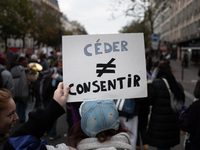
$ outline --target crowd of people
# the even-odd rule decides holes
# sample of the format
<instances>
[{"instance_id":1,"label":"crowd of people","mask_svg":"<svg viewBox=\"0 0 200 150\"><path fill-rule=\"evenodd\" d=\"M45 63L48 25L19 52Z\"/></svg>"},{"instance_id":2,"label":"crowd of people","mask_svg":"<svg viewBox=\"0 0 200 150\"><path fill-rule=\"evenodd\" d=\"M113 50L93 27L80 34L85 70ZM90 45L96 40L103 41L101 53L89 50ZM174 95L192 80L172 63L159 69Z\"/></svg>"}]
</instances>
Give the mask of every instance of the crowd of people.
<instances>
[{"instance_id":1,"label":"crowd of people","mask_svg":"<svg viewBox=\"0 0 200 150\"><path fill-rule=\"evenodd\" d=\"M53 94L56 89L59 82L62 82L62 57L60 52L52 51L50 57L45 54L41 53L29 55L27 53L26 55L20 54L20 55L16 52L11 52L6 58L0 55L0 66L2 82L1 88L8 89L12 94L12 96L16 104L16 111L19 117L19 120L22 124L28 120L28 113L34 110L38 107L46 108L53 96ZM51 130L46 132L46 134L49 134L49 140L53 140L59 137L59 135L56 131L56 121ZM41 93L39 89L41 86L41 80L45 78L43 72L46 73L44 86L43 87L50 91L44 95L45 92ZM48 81L50 83L47 85Z\"/></svg>"},{"instance_id":2,"label":"crowd of people","mask_svg":"<svg viewBox=\"0 0 200 150\"><path fill-rule=\"evenodd\" d=\"M147 77L149 82L147 83L148 91L147 97L135 99L136 104L133 114L124 117L116 107L115 101L111 100L88 101L68 104L67 97L70 87L63 89L62 64L62 56L53 54L48 57L44 54L37 55L35 54L31 55L30 58L21 56L14 54L8 59L0 56L0 69L3 68L2 74L3 82L0 92L0 118L1 122L0 129L0 145L4 150L21 149L54 150L58 149L62 150L85 149L97 149L101 150L106 149L112 150L116 149L139 150L148 150L148 145L155 147L159 150L169 150L180 143L180 130L187 132L190 136L186 141L185 150L199 150L200 146L199 142L200 138L199 110L200 86L200 79L197 81L194 92L195 102L185 111L180 110L176 112L172 110L169 90L164 80L168 83L171 91L179 101L185 102L185 96L183 88L181 84L177 82L172 72L169 59L162 61L153 63L151 56L147 56ZM40 139L47 133L50 140L55 140L61 136L56 130L57 119L67 112L67 121L69 128L67 137L67 142L56 145L48 145L46 141ZM8 135L18 119L22 124L12 135ZM41 78L45 81L42 83L46 86L41 90L37 91L41 85ZM42 67L30 67L30 63L37 64ZM42 93L48 90L48 94Z\"/></svg>"}]
</instances>

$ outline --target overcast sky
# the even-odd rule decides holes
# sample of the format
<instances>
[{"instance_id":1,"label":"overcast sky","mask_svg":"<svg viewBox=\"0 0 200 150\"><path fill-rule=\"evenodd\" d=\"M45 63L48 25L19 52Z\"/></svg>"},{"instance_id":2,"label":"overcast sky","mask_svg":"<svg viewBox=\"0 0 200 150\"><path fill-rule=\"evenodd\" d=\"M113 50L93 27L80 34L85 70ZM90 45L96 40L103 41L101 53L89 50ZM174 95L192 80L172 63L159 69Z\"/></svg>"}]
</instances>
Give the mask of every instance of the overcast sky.
<instances>
[{"instance_id":1,"label":"overcast sky","mask_svg":"<svg viewBox=\"0 0 200 150\"><path fill-rule=\"evenodd\" d=\"M112 34L119 33L119 30L129 22L131 22L132 18L130 17L125 17L125 16L122 11L119 11L113 14L117 17L113 20L111 15L112 13L113 12L108 10L112 8L111 5L116 0L58 0L60 11L66 15L70 21L75 20L77 20L80 24L84 26L88 34Z\"/></svg>"}]
</instances>

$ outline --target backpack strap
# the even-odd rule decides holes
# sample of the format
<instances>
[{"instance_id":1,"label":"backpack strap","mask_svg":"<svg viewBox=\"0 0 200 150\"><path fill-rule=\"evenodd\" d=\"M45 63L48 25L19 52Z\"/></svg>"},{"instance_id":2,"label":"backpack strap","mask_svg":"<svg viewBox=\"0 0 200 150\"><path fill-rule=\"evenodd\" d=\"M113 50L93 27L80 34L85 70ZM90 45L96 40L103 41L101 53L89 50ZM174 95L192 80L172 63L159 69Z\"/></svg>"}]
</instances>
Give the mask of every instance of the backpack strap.
<instances>
[{"instance_id":1,"label":"backpack strap","mask_svg":"<svg viewBox=\"0 0 200 150\"><path fill-rule=\"evenodd\" d=\"M171 90L167 81L165 78L162 78L162 79L165 83L169 92L170 94L171 92Z\"/></svg>"}]
</instances>

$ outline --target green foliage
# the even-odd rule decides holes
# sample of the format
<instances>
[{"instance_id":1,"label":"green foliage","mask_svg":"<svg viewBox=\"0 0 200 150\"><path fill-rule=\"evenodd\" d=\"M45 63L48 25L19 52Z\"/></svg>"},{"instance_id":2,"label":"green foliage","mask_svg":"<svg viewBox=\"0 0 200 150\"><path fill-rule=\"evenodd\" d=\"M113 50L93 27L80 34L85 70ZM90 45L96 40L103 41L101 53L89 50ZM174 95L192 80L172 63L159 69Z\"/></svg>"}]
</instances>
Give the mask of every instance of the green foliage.
<instances>
[{"instance_id":1,"label":"green foliage","mask_svg":"<svg viewBox=\"0 0 200 150\"><path fill-rule=\"evenodd\" d=\"M168 7L170 8L170 5L173 0L158 0L153 2L152 0L114 0L116 1L116 5L112 5L114 6L112 9L113 11L120 10L122 6L127 5L125 12L124 10L125 16L132 16L133 18L133 20L140 20L140 21L144 20L149 23L150 31L152 33L154 33L153 26L155 21L159 14L163 11Z\"/></svg>"},{"instance_id":2,"label":"green foliage","mask_svg":"<svg viewBox=\"0 0 200 150\"><path fill-rule=\"evenodd\" d=\"M35 13L35 24L32 31L31 30L31 34L37 42L37 44L39 47L41 43L46 44L49 46L55 47L60 45L61 41L61 28L60 17L60 13L54 10L50 7L43 3L35 3L33 7L34 7ZM42 8L44 9L41 9Z\"/></svg>"},{"instance_id":3,"label":"green foliage","mask_svg":"<svg viewBox=\"0 0 200 150\"><path fill-rule=\"evenodd\" d=\"M73 35L73 32L69 31L65 31L64 30L63 35Z\"/></svg>"},{"instance_id":4,"label":"green foliage","mask_svg":"<svg viewBox=\"0 0 200 150\"><path fill-rule=\"evenodd\" d=\"M148 27L145 23L145 21L141 21L137 20L139 21L133 21L128 25L122 28L122 30L120 30L120 33L144 33L144 37L145 47L146 48L150 47L151 37L150 31Z\"/></svg>"},{"instance_id":5,"label":"green foliage","mask_svg":"<svg viewBox=\"0 0 200 150\"><path fill-rule=\"evenodd\" d=\"M9 38L21 38L24 40L27 35L34 38L34 39L37 43L38 46L42 46L39 44L46 44L53 47L59 46L61 42L61 32L60 13L43 3L33 2L32 2L28 0L0 0L0 35L6 42L8 37Z\"/></svg>"}]
</instances>

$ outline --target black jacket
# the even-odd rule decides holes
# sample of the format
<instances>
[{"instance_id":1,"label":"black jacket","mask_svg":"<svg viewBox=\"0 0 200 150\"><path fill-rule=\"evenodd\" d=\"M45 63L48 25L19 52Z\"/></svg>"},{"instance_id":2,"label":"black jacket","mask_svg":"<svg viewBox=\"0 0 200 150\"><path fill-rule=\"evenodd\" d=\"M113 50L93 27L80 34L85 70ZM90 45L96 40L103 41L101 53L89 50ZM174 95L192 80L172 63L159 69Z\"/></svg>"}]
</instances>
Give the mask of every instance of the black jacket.
<instances>
[{"instance_id":1,"label":"black jacket","mask_svg":"<svg viewBox=\"0 0 200 150\"><path fill-rule=\"evenodd\" d=\"M198 101L193 102L191 106L182 114L179 122L178 125L180 129L189 133L190 135L189 139L191 143L191 145L190 150L199 150L200 148L200 100L196 100Z\"/></svg>"},{"instance_id":2,"label":"black jacket","mask_svg":"<svg viewBox=\"0 0 200 150\"><path fill-rule=\"evenodd\" d=\"M179 115L178 113L174 113L170 105L170 96L167 88L164 82L161 78L157 78L150 84L148 84L148 102L152 105L151 114L151 115L147 132L147 141L149 145L162 148L172 147L180 143L180 132L178 127L177 124L179 120Z\"/></svg>"},{"instance_id":3,"label":"black jacket","mask_svg":"<svg viewBox=\"0 0 200 150\"><path fill-rule=\"evenodd\" d=\"M43 108L38 108L37 111L33 111L29 113L29 120L17 129L10 137L17 137L25 135L31 135L39 139L44 135L45 131L49 131L52 127L58 117L65 113L65 111L62 106L59 105L55 100L51 100L51 101L47 107L48 108L42 109ZM3 150L13 150L16 148L13 148L11 144L7 141L4 146ZM46 148L43 144L43 146L41 146L40 150L46 150ZM23 144L26 145L26 144L27 143Z\"/></svg>"}]
</instances>

